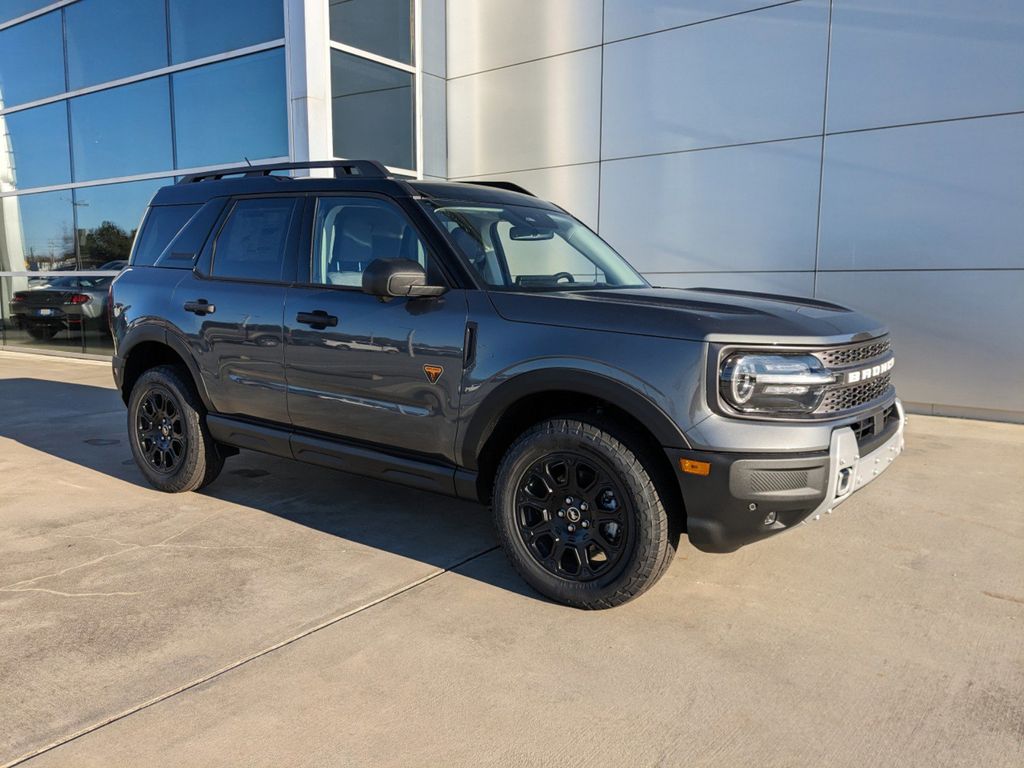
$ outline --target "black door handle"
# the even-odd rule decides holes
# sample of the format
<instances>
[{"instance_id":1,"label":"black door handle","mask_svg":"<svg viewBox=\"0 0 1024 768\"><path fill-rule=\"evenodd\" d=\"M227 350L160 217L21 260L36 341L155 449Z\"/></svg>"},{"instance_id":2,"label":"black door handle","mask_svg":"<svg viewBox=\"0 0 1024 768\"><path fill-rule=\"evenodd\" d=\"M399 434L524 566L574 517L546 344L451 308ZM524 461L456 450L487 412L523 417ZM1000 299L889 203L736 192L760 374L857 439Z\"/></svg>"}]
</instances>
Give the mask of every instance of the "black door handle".
<instances>
[{"instance_id":1,"label":"black door handle","mask_svg":"<svg viewBox=\"0 0 1024 768\"><path fill-rule=\"evenodd\" d=\"M205 299L197 299L199 300L185 302L183 306L184 310L202 316L209 314L213 314L216 310L215 305L210 303Z\"/></svg>"},{"instance_id":2,"label":"black door handle","mask_svg":"<svg viewBox=\"0 0 1024 768\"><path fill-rule=\"evenodd\" d=\"M311 312L298 312L295 319L299 323L308 325L317 330L323 330L328 327L336 327L338 324L338 318L322 310L315 310Z\"/></svg>"}]
</instances>

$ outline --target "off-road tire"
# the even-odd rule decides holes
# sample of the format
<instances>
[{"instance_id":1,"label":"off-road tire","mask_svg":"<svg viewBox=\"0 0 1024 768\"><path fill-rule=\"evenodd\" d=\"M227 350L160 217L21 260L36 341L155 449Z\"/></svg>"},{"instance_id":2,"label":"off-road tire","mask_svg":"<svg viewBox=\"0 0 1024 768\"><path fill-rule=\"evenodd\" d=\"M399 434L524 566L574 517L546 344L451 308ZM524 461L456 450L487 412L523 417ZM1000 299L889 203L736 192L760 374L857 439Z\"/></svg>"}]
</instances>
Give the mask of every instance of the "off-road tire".
<instances>
[{"instance_id":1,"label":"off-road tire","mask_svg":"<svg viewBox=\"0 0 1024 768\"><path fill-rule=\"evenodd\" d=\"M515 440L504 456L498 468L493 499L493 514L500 542L515 569L534 589L552 600L582 609L600 609L614 607L639 596L660 579L673 559L678 538L655 480L654 462L625 431L586 416L548 420L531 427ZM597 576L588 572L589 580L579 580L553 572L527 540L532 539L533 531L526 528L517 499L521 499L531 474L536 478L536 467L547 467L548 456L573 456L606 468L623 493L631 526L630 535L614 566ZM567 498L555 497L542 518L559 525L562 535L567 510L560 508ZM587 529L592 536L600 524L596 515ZM581 533L578 528L564 539L563 548ZM578 551L568 562L583 560ZM551 517L563 513L557 520Z\"/></svg>"},{"instance_id":2,"label":"off-road tire","mask_svg":"<svg viewBox=\"0 0 1024 768\"><path fill-rule=\"evenodd\" d=\"M133 457L148 482L159 490L174 493L198 490L215 480L223 468L224 458L207 427L204 408L189 374L179 366L161 365L145 371L134 384L128 401L128 432ZM156 466L152 459L152 442L141 435L140 420L148 419L142 410L148 398L151 409L154 400L158 403L168 398L173 402L173 412L181 414L175 425L183 439L183 447L170 467Z\"/></svg>"}]
</instances>

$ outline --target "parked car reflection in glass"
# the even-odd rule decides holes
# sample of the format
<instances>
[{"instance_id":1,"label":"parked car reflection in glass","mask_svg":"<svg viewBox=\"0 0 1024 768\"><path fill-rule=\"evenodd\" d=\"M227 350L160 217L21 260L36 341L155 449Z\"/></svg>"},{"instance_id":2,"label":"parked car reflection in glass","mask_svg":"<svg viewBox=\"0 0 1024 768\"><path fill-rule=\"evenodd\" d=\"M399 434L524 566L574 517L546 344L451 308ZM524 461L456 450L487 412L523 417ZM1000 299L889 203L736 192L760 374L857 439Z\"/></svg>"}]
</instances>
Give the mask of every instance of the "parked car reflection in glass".
<instances>
[{"instance_id":1,"label":"parked car reflection in glass","mask_svg":"<svg viewBox=\"0 0 1024 768\"><path fill-rule=\"evenodd\" d=\"M14 292L9 305L11 319L15 326L27 332L33 340L48 341L62 331L83 334L90 331L107 332L107 312L108 290L114 276L94 277L60 277L49 281L40 286Z\"/></svg>"}]
</instances>

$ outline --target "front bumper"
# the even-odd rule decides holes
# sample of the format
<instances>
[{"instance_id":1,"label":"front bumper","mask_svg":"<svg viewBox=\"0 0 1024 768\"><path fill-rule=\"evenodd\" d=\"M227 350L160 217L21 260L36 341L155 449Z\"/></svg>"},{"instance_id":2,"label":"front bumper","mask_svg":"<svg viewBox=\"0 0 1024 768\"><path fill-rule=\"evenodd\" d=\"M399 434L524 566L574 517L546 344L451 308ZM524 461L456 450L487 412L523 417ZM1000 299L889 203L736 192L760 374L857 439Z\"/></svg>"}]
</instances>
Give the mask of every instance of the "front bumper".
<instances>
[{"instance_id":1,"label":"front bumper","mask_svg":"<svg viewBox=\"0 0 1024 768\"><path fill-rule=\"evenodd\" d=\"M677 470L686 512L688 536L696 548L711 552L731 552L744 545L779 533L821 515L830 513L858 490L881 475L904 449L905 414L901 402L897 399L889 416L870 436L858 436L850 425L832 430L829 451L796 454L722 453L669 449L669 456ZM709 463L711 468L707 476L682 473L679 469L682 458Z\"/></svg>"}]
</instances>

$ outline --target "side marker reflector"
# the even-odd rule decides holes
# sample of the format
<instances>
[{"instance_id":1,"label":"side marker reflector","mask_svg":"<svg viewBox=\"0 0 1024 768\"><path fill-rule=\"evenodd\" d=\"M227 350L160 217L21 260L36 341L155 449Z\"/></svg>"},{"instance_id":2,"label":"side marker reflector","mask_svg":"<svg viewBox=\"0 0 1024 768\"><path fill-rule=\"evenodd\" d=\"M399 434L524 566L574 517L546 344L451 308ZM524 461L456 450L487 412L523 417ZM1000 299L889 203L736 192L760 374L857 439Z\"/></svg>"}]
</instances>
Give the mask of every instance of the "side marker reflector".
<instances>
[{"instance_id":1,"label":"side marker reflector","mask_svg":"<svg viewBox=\"0 0 1024 768\"><path fill-rule=\"evenodd\" d=\"M711 467L709 462L698 461L682 458L680 461L681 470L685 473L703 476L709 475Z\"/></svg>"}]
</instances>

